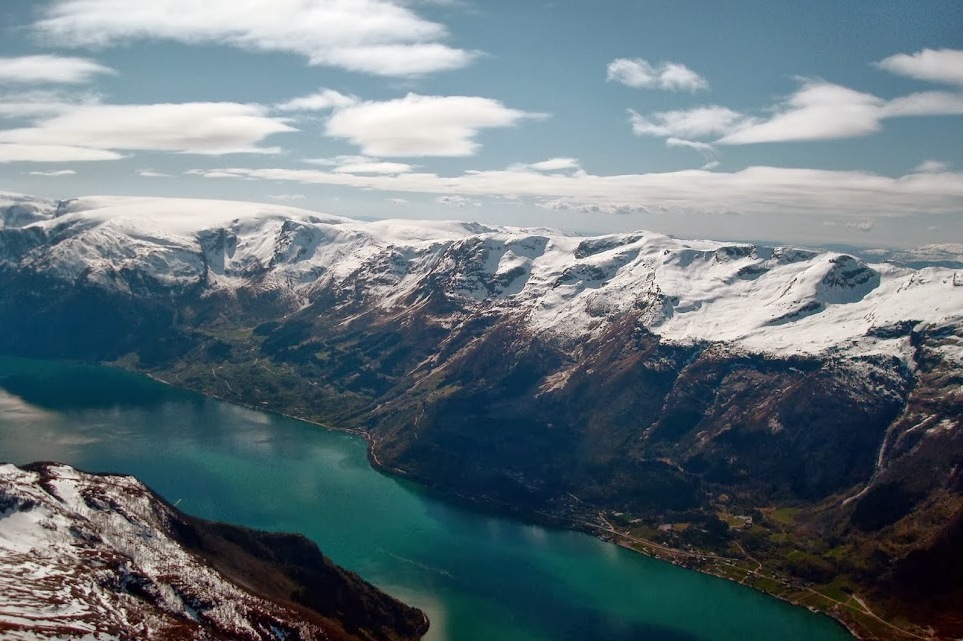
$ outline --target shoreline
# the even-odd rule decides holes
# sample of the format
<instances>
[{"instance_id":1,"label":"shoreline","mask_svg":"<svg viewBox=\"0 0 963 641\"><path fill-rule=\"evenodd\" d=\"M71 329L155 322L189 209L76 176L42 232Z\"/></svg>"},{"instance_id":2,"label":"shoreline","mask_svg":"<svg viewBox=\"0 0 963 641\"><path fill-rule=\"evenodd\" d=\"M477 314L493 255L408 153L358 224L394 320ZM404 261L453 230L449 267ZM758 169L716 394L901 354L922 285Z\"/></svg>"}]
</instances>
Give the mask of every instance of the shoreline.
<instances>
[{"instance_id":1,"label":"shoreline","mask_svg":"<svg viewBox=\"0 0 963 641\"><path fill-rule=\"evenodd\" d=\"M149 372L112 364L125 371L145 375L152 380L175 389L190 391L215 400L309 424L328 431L349 434L359 437L365 442L367 460L371 468L380 473L414 483L423 491L429 491L469 509L487 512L497 516L518 520L539 526L579 532L648 558L738 584L792 606L804 608L813 613L825 616L843 628L856 640L865 641L876 636L865 636L856 625L840 616L832 609L818 608L735 579L721 572L680 562L677 557L713 558L722 561L740 561L705 551L689 552L608 529L600 524L526 509L488 498L466 495L420 478L406 470L387 465L378 458L376 450L377 440L367 430L331 425L264 406L255 406L238 399L229 398L166 380ZM872 617L906 638L929 639L893 625L868 610L860 610L806 587L809 591L837 607L849 608L862 615ZM632 540L661 553L639 549L629 544ZM761 567L751 573L756 574Z\"/></svg>"}]
</instances>

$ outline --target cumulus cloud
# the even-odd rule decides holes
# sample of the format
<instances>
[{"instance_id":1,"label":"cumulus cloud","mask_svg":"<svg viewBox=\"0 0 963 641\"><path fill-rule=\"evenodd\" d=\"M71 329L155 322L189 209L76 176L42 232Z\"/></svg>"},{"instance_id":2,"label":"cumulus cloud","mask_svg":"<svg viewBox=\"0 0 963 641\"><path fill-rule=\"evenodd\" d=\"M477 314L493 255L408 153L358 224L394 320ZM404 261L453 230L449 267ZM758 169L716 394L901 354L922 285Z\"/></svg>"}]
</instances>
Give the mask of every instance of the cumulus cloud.
<instances>
[{"instance_id":1,"label":"cumulus cloud","mask_svg":"<svg viewBox=\"0 0 963 641\"><path fill-rule=\"evenodd\" d=\"M327 120L325 132L329 136L346 139L359 146L364 154L378 157L459 156L472 156L480 146L474 139L481 129L510 127L527 118L536 118L544 116L508 108L498 101L479 97L457 96L423 96L410 93L403 98L381 102L364 102L338 110Z\"/></svg>"},{"instance_id":2,"label":"cumulus cloud","mask_svg":"<svg viewBox=\"0 0 963 641\"><path fill-rule=\"evenodd\" d=\"M643 207L651 211L738 212L779 216L824 214L847 215L860 219L870 216L901 216L917 214L958 214L963 207L963 173L913 174L896 178L864 172L768 167L762 166L729 173L700 170L603 176L584 173L542 173L525 170L471 171L452 176L416 172L394 175L359 175L320 170L301 170L278 168L229 168L198 171L199 175L215 178L236 178L347 186L369 190L433 194L448 198L445 203L456 204L455 197L470 199L488 196L556 200L588 206L599 206L599 211Z\"/></svg>"},{"instance_id":3,"label":"cumulus cloud","mask_svg":"<svg viewBox=\"0 0 963 641\"><path fill-rule=\"evenodd\" d=\"M926 49L913 54L900 54L894 55L877 62L876 66L889 72L922 80L950 84L963 85L963 50L943 49L939 50Z\"/></svg>"},{"instance_id":4,"label":"cumulus cloud","mask_svg":"<svg viewBox=\"0 0 963 641\"><path fill-rule=\"evenodd\" d=\"M233 0L55 0L33 28L60 46L105 46L147 38L171 40L192 44L213 43L257 51L275 51L303 55L311 64L331 66L353 71L385 76L410 76L461 68L469 64L478 54L446 45L442 42L449 35L443 25L425 19L397 0L248 0L240 6Z\"/></svg>"},{"instance_id":5,"label":"cumulus cloud","mask_svg":"<svg viewBox=\"0 0 963 641\"><path fill-rule=\"evenodd\" d=\"M681 90L694 91L707 88L708 84L705 79L681 63L671 62L662 62L654 66L643 59L638 58L632 59L620 58L612 61L607 68L607 79L635 88L663 89L677 91Z\"/></svg>"},{"instance_id":6,"label":"cumulus cloud","mask_svg":"<svg viewBox=\"0 0 963 641\"><path fill-rule=\"evenodd\" d=\"M117 160L125 157L121 154L110 150L61 145L9 144L0 142L0 163L19 162L71 162Z\"/></svg>"},{"instance_id":7,"label":"cumulus cloud","mask_svg":"<svg viewBox=\"0 0 963 641\"><path fill-rule=\"evenodd\" d=\"M34 176L51 177L56 177L65 176L76 175L77 171L69 169L65 169L63 170L39 171L34 171L28 172L28 175Z\"/></svg>"},{"instance_id":8,"label":"cumulus cloud","mask_svg":"<svg viewBox=\"0 0 963 641\"><path fill-rule=\"evenodd\" d=\"M114 70L88 59L82 58L51 55L35 55L19 57L0 57L0 84L16 83L25 84L76 84L90 82L94 76L101 74L114 74Z\"/></svg>"},{"instance_id":9,"label":"cumulus cloud","mask_svg":"<svg viewBox=\"0 0 963 641\"><path fill-rule=\"evenodd\" d=\"M295 112L308 111L324 111L351 106L359 102L356 97L343 94L331 89L323 88L313 94L293 99L275 106L280 111L291 111Z\"/></svg>"},{"instance_id":10,"label":"cumulus cloud","mask_svg":"<svg viewBox=\"0 0 963 641\"><path fill-rule=\"evenodd\" d=\"M178 104L126 105L82 105L38 122L32 127L0 131L0 142L25 145L87 147L94 149L171 151L215 155L231 153L277 153L279 149L258 147L259 143L271 134L294 131L284 120L268 116L265 107L232 103L183 103Z\"/></svg>"},{"instance_id":11,"label":"cumulus cloud","mask_svg":"<svg viewBox=\"0 0 963 641\"><path fill-rule=\"evenodd\" d=\"M151 169L142 169L137 172L138 176L150 178L164 178L173 177L169 174L155 171Z\"/></svg>"},{"instance_id":12,"label":"cumulus cloud","mask_svg":"<svg viewBox=\"0 0 963 641\"><path fill-rule=\"evenodd\" d=\"M293 201L302 200L307 197L303 194L294 193L296 194L280 194L272 195L268 196L269 199L277 201Z\"/></svg>"}]
</instances>

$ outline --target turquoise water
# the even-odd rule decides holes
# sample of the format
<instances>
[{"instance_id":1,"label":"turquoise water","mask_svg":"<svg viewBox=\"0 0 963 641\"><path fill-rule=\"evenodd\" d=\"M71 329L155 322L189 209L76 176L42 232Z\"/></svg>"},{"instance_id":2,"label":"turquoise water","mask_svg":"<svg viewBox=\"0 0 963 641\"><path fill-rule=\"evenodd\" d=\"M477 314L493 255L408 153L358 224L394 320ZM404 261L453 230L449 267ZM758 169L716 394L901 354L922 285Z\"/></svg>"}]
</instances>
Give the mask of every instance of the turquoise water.
<instances>
[{"instance_id":1,"label":"turquoise water","mask_svg":"<svg viewBox=\"0 0 963 641\"><path fill-rule=\"evenodd\" d=\"M113 369L0 357L0 460L22 464L37 460L59 460L87 470L133 473L189 514L266 529L302 532L314 540L334 560L396 596L425 610L432 621L429 641L692 641L851 640L850 635L830 620L737 585L646 558L583 534L534 526L455 507L409 484L380 474L367 465L364 441L352 435L324 430L313 425L212 400Z\"/></svg>"}]
</instances>

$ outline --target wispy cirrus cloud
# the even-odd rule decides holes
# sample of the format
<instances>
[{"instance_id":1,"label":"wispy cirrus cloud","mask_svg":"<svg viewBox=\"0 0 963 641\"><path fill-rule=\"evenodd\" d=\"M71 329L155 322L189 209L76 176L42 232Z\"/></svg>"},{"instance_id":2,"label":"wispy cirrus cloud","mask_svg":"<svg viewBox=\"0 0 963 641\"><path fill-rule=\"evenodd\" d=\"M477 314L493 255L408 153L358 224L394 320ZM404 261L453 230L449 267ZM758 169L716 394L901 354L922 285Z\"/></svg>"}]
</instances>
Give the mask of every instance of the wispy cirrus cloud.
<instances>
[{"instance_id":1,"label":"wispy cirrus cloud","mask_svg":"<svg viewBox=\"0 0 963 641\"><path fill-rule=\"evenodd\" d=\"M681 147L693 149L705 155L710 156L716 151L714 146L708 143L672 137L670 137L665 140L666 147Z\"/></svg>"},{"instance_id":2,"label":"wispy cirrus cloud","mask_svg":"<svg viewBox=\"0 0 963 641\"><path fill-rule=\"evenodd\" d=\"M445 26L421 17L408 6L396 0L246 0L241 6L234 0L55 0L33 26L35 31L61 46L104 46L144 39L165 39L192 44L213 43L255 51L285 52L305 56L309 63L376 75L402 77L462 68L472 62L479 54L443 44L448 35Z\"/></svg>"},{"instance_id":3,"label":"wispy cirrus cloud","mask_svg":"<svg viewBox=\"0 0 963 641\"><path fill-rule=\"evenodd\" d=\"M114 70L86 58L68 57L53 55L33 55L18 57L0 57L0 84L80 84L90 82L96 75L115 74Z\"/></svg>"},{"instance_id":4,"label":"wispy cirrus cloud","mask_svg":"<svg viewBox=\"0 0 963 641\"><path fill-rule=\"evenodd\" d=\"M338 109L326 122L325 132L328 136L345 139L360 147L363 154L378 157L415 157L432 156L449 157L472 156L479 146L474 137L483 129L512 127L527 119L546 117L545 114L529 113L507 107L497 100L468 96L424 96L410 93L403 98L380 102L370 101Z\"/></svg>"},{"instance_id":5,"label":"wispy cirrus cloud","mask_svg":"<svg viewBox=\"0 0 963 641\"><path fill-rule=\"evenodd\" d=\"M895 74L932 82L963 85L963 50L945 49L937 50L925 49L912 54L897 54L886 58L874 64L879 68Z\"/></svg>"},{"instance_id":6,"label":"wispy cirrus cloud","mask_svg":"<svg viewBox=\"0 0 963 641\"><path fill-rule=\"evenodd\" d=\"M708 88L708 82L701 76L681 63L673 62L661 62L654 65L641 58L630 59L626 58L618 58L609 63L607 70L607 79L635 88L656 89L678 91L695 91Z\"/></svg>"},{"instance_id":7,"label":"wispy cirrus cloud","mask_svg":"<svg viewBox=\"0 0 963 641\"><path fill-rule=\"evenodd\" d=\"M181 103L176 104L124 105L79 105L52 117L40 120L30 127L0 131L0 142L29 146L123 150L151 150L216 155L232 153L276 153L280 150L259 145L269 135L295 130L285 120L269 116L266 107L233 103Z\"/></svg>"}]
</instances>

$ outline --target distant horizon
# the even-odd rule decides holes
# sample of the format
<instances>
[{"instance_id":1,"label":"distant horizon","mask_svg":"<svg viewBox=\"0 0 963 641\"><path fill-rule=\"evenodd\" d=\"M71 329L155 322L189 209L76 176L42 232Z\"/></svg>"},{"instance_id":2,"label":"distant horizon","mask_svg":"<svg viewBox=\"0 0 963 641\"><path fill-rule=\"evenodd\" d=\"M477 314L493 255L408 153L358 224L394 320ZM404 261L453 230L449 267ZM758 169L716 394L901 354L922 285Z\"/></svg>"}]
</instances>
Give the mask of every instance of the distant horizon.
<instances>
[{"instance_id":1,"label":"distant horizon","mask_svg":"<svg viewBox=\"0 0 963 641\"><path fill-rule=\"evenodd\" d=\"M840 242L862 246L918 246L963 237L963 15L956 0L886 1L856 4L817 0L803 6L754 0L678 2L446 0L250 0L241 12L231 0L6 0L0 13L0 188L47 197L84 193L224 199L289 203L352 217L473 219L485 223L613 233L642 228L683 237L776 239L785 244Z\"/></svg>"},{"instance_id":2,"label":"distant horizon","mask_svg":"<svg viewBox=\"0 0 963 641\"><path fill-rule=\"evenodd\" d=\"M615 234L650 233L663 235L680 241L748 244L761 247L787 247L854 254L867 261L882 261L893 260L893 255L905 252L912 261L924 264L937 264L952 263L952 268L963 267L963 242L938 242L908 246L873 244L860 245L853 243L831 241L825 242L786 242L776 239L742 237L716 238L712 237L666 233L654 229L636 228L611 232L596 232L588 230L566 229L544 225L524 225L500 224L464 217L433 218L374 216L368 215L350 216L331 211L314 209L296 204L248 200L167 196L149 196L102 194L88 194L65 198L49 197L0 190L0 207L4 206L2 201L3 197L43 200L59 203L85 199L107 198L153 200L205 201L257 205L272 208L300 210L307 213L338 217L361 223L400 221L434 223L478 224L498 228L545 231L587 237ZM946 250L947 255L936 258L914 253L927 249ZM884 253L882 257L869 256L874 252Z\"/></svg>"}]
</instances>

